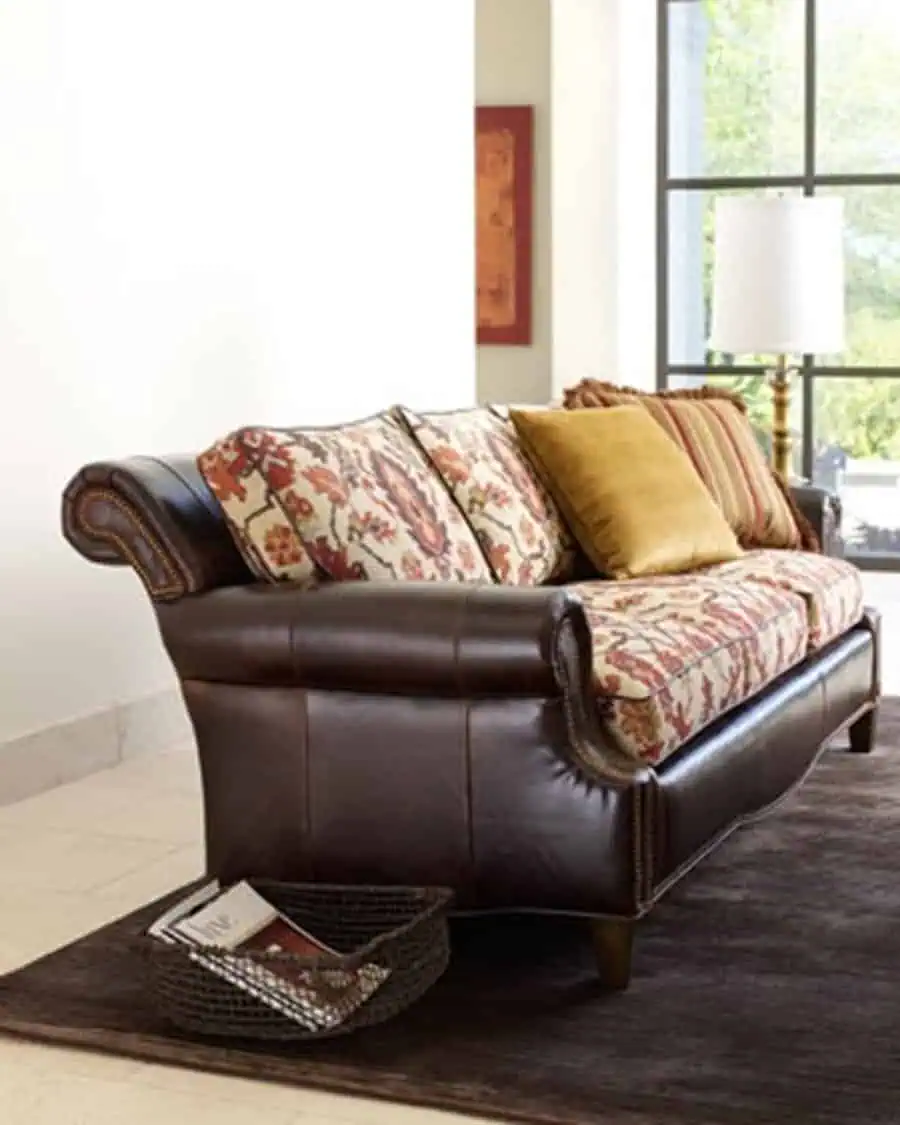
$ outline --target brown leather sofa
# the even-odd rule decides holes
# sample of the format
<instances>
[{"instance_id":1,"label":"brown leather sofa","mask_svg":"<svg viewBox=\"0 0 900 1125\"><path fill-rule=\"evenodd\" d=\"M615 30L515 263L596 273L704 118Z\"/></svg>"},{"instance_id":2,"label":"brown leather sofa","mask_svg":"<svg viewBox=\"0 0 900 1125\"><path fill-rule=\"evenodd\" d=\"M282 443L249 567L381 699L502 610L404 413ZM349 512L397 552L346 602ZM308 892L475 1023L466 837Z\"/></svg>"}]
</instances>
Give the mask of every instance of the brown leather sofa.
<instances>
[{"instance_id":1,"label":"brown leather sofa","mask_svg":"<svg viewBox=\"0 0 900 1125\"><path fill-rule=\"evenodd\" d=\"M591 645L582 606L567 589L429 584L337 583L308 591L258 584L246 568L193 459L188 455L88 465L65 491L63 521L69 543L92 562L132 565L153 600L164 644L174 662L195 732L202 766L209 873L226 881L249 875L349 883L445 884L455 888L460 909L558 912L591 918L600 966L611 986L625 986L629 972L633 924L714 845L798 784L834 735L847 728L852 749L866 752L872 746L878 695L878 619L874 613L711 726L653 770L623 756L606 738L590 685ZM829 550L839 545L839 508L834 497L806 487L795 498Z\"/></svg>"}]
</instances>

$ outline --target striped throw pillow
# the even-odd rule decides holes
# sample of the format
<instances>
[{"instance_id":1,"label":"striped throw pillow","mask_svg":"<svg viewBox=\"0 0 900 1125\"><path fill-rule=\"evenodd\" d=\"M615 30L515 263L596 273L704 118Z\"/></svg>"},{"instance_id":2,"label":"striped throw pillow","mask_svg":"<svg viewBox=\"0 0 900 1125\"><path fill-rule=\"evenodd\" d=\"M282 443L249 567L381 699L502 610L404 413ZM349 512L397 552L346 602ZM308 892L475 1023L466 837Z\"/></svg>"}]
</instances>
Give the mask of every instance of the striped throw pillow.
<instances>
[{"instance_id":1,"label":"striped throw pillow","mask_svg":"<svg viewBox=\"0 0 900 1125\"><path fill-rule=\"evenodd\" d=\"M816 534L794 504L786 483L771 470L749 424L743 399L732 391L711 387L651 393L588 379L565 391L564 404L567 409L610 407L639 402L687 454L744 548L779 548L821 551Z\"/></svg>"}]
</instances>

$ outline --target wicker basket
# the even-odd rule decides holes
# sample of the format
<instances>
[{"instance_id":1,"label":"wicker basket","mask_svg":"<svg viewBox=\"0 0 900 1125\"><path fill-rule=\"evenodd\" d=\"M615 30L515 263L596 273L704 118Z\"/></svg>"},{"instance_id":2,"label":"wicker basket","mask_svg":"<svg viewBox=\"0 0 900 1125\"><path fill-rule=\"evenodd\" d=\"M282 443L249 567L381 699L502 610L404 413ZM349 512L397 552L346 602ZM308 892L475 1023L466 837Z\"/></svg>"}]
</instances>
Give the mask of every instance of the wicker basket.
<instances>
[{"instance_id":1,"label":"wicker basket","mask_svg":"<svg viewBox=\"0 0 900 1125\"><path fill-rule=\"evenodd\" d=\"M309 1030L192 960L187 947L167 945L148 937L143 942L152 967L157 1002L162 1014L183 1030L197 1034L271 1040L317 1039L344 1034L387 1020L418 1000L445 970L449 960L449 941L446 914L452 892L438 888L353 887L250 880L252 886L285 915L342 955L306 958L290 954L253 952L239 957L252 968L287 960L303 970L354 969L370 962L390 970L390 975L378 989L339 1026L330 1030Z\"/></svg>"}]
</instances>

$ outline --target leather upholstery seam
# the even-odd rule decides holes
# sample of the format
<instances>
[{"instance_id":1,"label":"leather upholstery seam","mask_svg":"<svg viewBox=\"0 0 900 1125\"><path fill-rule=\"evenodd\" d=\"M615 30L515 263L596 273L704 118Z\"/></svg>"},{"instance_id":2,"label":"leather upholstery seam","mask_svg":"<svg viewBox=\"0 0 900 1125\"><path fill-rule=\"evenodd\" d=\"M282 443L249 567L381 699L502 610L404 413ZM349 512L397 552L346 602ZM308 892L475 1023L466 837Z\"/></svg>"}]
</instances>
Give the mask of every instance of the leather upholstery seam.
<instances>
[{"instance_id":1,"label":"leather upholstery seam","mask_svg":"<svg viewBox=\"0 0 900 1125\"><path fill-rule=\"evenodd\" d=\"M300 680L296 649L296 635L295 622L291 620L286 623L288 635L288 647L289 663L292 682L299 684Z\"/></svg>"},{"instance_id":2,"label":"leather upholstery seam","mask_svg":"<svg viewBox=\"0 0 900 1125\"><path fill-rule=\"evenodd\" d=\"M472 768L471 721L472 705L470 700L465 700L464 705L464 760L466 775L465 779L466 803L466 816L468 843L469 880L472 893L476 895L477 875Z\"/></svg>"},{"instance_id":3,"label":"leather upholstery seam","mask_svg":"<svg viewBox=\"0 0 900 1125\"><path fill-rule=\"evenodd\" d=\"M641 847L641 795L639 786L635 786L632 791L632 847L633 869L633 896L635 909L639 909L642 896L643 882Z\"/></svg>"},{"instance_id":4,"label":"leather upholstery seam","mask_svg":"<svg viewBox=\"0 0 900 1125\"><path fill-rule=\"evenodd\" d=\"M308 877L311 881L315 881L315 851L313 837L312 812L311 775L310 771L311 757L309 710L309 692L303 691L303 701L304 763L303 767L304 801L304 812L305 822L303 828L304 847L306 854Z\"/></svg>"},{"instance_id":5,"label":"leather upholstery seam","mask_svg":"<svg viewBox=\"0 0 900 1125\"><path fill-rule=\"evenodd\" d=\"M644 904L650 897L655 876L654 866L655 862L654 834L659 821L657 817L653 815L654 811L650 805L655 796L655 792L648 783L640 787L644 792L644 798L646 807L644 820L645 832L644 842L645 846L645 852L644 871L645 875L641 901L638 905L638 909L643 908Z\"/></svg>"},{"instance_id":6,"label":"leather upholstery seam","mask_svg":"<svg viewBox=\"0 0 900 1125\"><path fill-rule=\"evenodd\" d=\"M651 855L649 836L646 829L651 820L644 807L647 797L648 785L636 784L633 788L633 838L632 845L634 865L634 909L640 913L648 896L647 890L652 878L650 869Z\"/></svg>"},{"instance_id":7,"label":"leather upholstery seam","mask_svg":"<svg viewBox=\"0 0 900 1125\"><path fill-rule=\"evenodd\" d=\"M190 573L178 552L170 543L166 544L175 560L183 568L181 576L158 542L158 537L127 502L110 489L90 488L76 499L74 513L76 519L89 535L101 541L112 542L136 572L154 597L180 596L190 591L189 583L184 577ZM130 522L142 537L168 577L168 581L161 584L156 583L126 540L113 529L95 524L87 515L87 506L95 500L101 500L108 503Z\"/></svg>"},{"instance_id":8,"label":"leather upholstery seam","mask_svg":"<svg viewBox=\"0 0 900 1125\"><path fill-rule=\"evenodd\" d=\"M459 698L466 698L464 687L461 665L461 644L464 625L468 614L469 602L472 595L467 589L461 599L457 614L452 640L452 658L454 680Z\"/></svg>"}]
</instances>

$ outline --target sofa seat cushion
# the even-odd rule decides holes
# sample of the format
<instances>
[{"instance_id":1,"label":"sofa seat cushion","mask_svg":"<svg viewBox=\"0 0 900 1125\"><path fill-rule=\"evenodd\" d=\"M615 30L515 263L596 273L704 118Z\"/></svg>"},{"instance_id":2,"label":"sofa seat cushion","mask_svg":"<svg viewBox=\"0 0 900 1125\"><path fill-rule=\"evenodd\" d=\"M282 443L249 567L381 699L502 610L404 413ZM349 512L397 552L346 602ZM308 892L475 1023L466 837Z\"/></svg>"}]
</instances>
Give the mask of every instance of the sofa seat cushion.
<instances>
[{"instance_id":1,"label":"sofa seat cushion","mask_svg":"<svg viewBox=\"0 0 900 1125\"><path fill-rule=\"evenodd\" d=\"M861 620L863 614L864 600L861 575L856 567L842 559L798 551L759 550L747 553L743 558L714 566L704 572L711 577L731 582L764 584L788 590L804 598L807 607L809 624L808 645L810 649L822 648Z\"/></svg>"},{"instance_id":2,"label":"sofa seat cushion","mask_svg":"<svg viewBox=\"0 0 900 1125\"><path fill-rule=\"evenodd\" d=\"M272 581L296 578L279 564L283 558L294 559L294 572L306 563L333 580L394 580L495 581L473 533L419 448L393 414L382 415L336 427L281 430L247 427L228 437L225 447L239 450L240 457L223 476L217 446L200 457L197 465L222 505L237 542L256 571Z\"/></svg>"},{"instance_id":3,"label":"sofa seat cushion","mask_svg":"<svg viewBox=\"0 0 900 1125\"><path fill-rule=\"evenodd\" d=\"M568 587L582 598L592 637L594 682L603 719L622 751L648 764L658 764L721 715L746 700L805 657L807 649L807 616L805 600L788 590L762 583L742 584L694 574L623 582L592 581Z\"/></svg>"},{"instance_id":4,"label":"sofa seat cushion","mask_svg":"<svg viewBox=\"0 0 900 1125\"><path fill-rule=\"evenodd\" d=\"M401 415L474 530L498 582L509 585L534 585L570 578L575 557L575 543L558 508L527 459L511 422L485 406L441 413L418 414L401 407Z\"/></svg>"}]
</instances>

